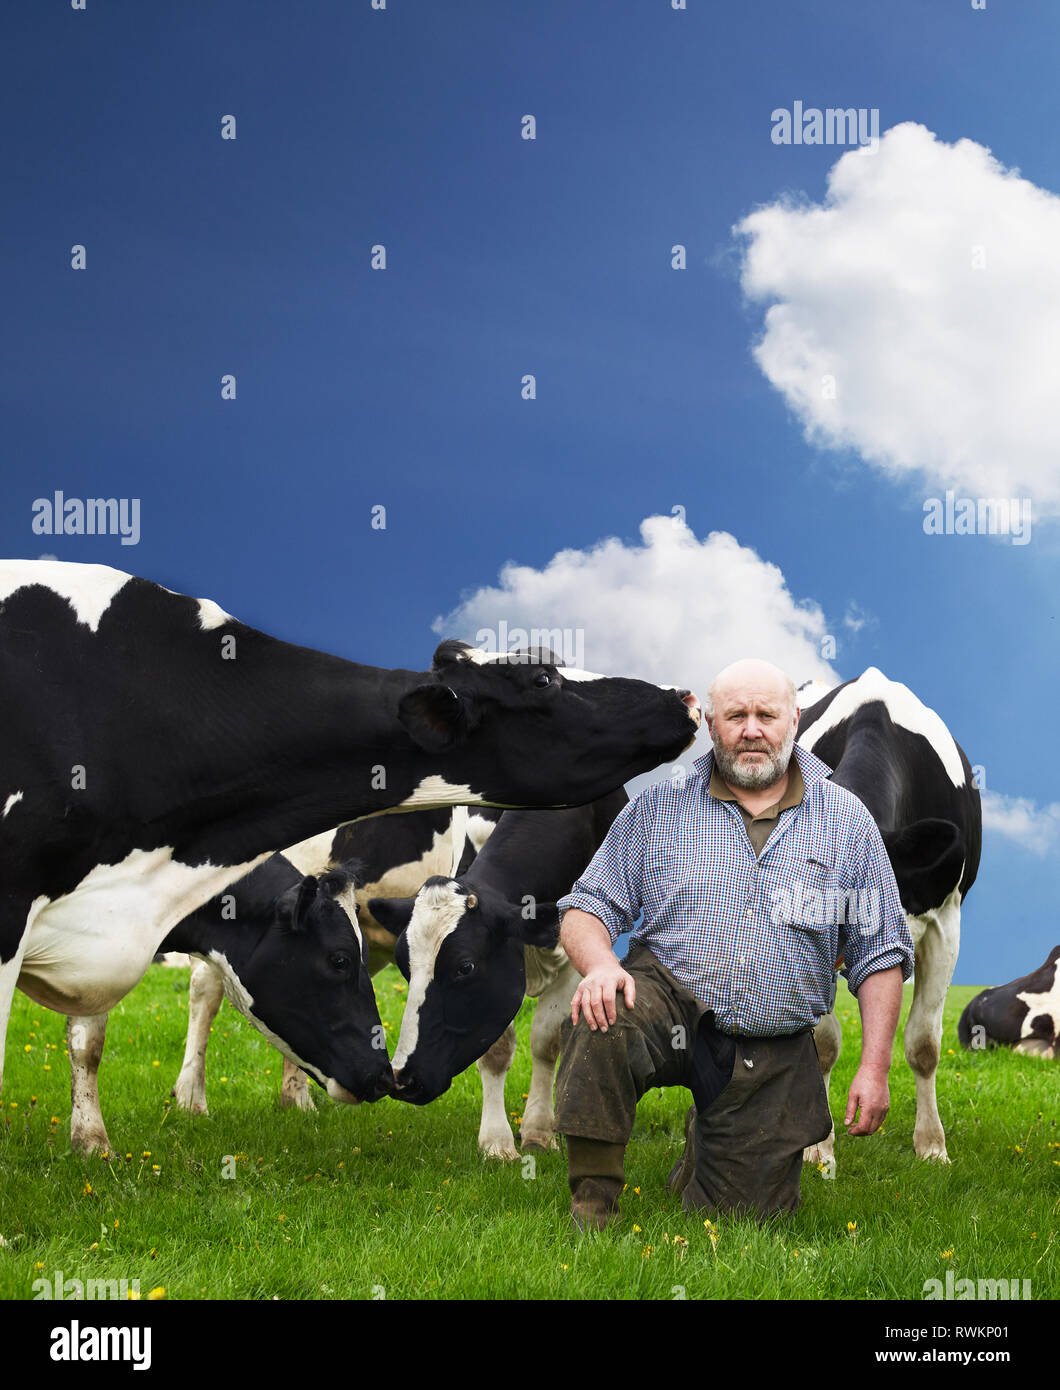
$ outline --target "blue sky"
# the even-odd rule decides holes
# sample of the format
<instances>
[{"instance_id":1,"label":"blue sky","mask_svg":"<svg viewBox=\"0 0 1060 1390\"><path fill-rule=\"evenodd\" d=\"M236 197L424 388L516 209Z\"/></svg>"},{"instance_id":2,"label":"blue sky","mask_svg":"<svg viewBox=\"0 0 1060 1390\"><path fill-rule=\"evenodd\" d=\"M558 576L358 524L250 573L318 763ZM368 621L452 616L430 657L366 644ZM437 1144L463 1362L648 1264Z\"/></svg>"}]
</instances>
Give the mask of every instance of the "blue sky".
<instances>
[{"instance_id":1,"label":"blue sky","mask_svg":"<svg viewBox=\"0 0 1060 1390\"><path fill-rule=\"evenodd\" d=\"M276 635L378 665L428 666L441 614L457 622L533 614L534 577L552 567L540 624L582 623L595 668L704 683L746 630L793 663L832 633L837 678L877 665L940 713L998 798L978 881L965 910L957 983L992 984L1036 968L1057 939L1056 483L1033 444L1037 383L1019 393L1004 379L1007 333L1035 341L1038 313L1058 314L1033 260L988 233L992 182L957 166L953 142L971 140L1028 183L1027 236L1049 226L1060 185L1054 86L1060 15L1054 4L886 3L638 3L387 2L149 6L88 0L87 10L27 5L4 15L0 67L6 197L0 219L3 554L105 562L204 597ZM920 127L880 186L886 144L860 167L864 197L828 236L799 247L784 211L822 205L841 147L773 144L770 113L794 104L878 109L881 134L910 121ZM788 295L807 341L859 368L854 392L841 379L842 431L800 406L799 352L783 354L772 378L753 355L769 304ZM998 483L1035 499L1033 541L923 533L922 502L949 486L982 495L995 460ZM141 540L32 534L32 503L56 491L141 499ZM980 322L959 281L916 274L941 238L958 201L971 244L987 237L995 292ZM736 224L760 207L776 210L761 244L774 268L759 299L750 290ZM674 557L641 534L642 522L682 507L688 526L679 587L666 578ZM957 421L960 374L940 342L969 355L967 390L998 435L976 453L977 424ZM605 606L617 556L646 600L636 616ZM731 535L747 563L738 573L707 537ZM772 565L781 577L782 610L757 583ZM882 186L878 248L862 214ZM908 231L920 197L939 231ZM892 329L910 301L921 330ZM897 421L893 458L872 449ZM671 269L672 245L687 247L687 270ZM235 374L236 400L221 400L223 374ZM86 270L70 269L73 245L86 246ZM537 139L520 138L524 114L536 116ZM374 244L386 245L386 270L370 266ZM536 400L521 399L524 374L536 377ZM375 505L386 506L386 530L370 526ZM506 562L527 570L496 586ZM949 448L950 474L931 451ZM238 138L220 139L229 113Z\"/></svg>"}]
</instances>

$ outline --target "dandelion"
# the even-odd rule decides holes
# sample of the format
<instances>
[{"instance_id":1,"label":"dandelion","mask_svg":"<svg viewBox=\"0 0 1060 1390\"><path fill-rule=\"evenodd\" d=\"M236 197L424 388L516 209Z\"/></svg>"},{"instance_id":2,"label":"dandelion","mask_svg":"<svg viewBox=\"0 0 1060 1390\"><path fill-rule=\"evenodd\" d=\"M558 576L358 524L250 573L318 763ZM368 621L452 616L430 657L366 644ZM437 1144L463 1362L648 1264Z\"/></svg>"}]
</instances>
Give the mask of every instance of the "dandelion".
<instances>
[{"instance_id":1,"label":"dandelion","mask_svg":"<svg viewBox=\"0 0 1060 1390\"><path fill-rule=\"evenodd\" d=\"M160 1067L160 1061L155 1059L152 1063L153 1068L154 1067Z\"/></svg>"},{"instance_id":2,"label":"dandelion","mask_svg":"<svg viewBox=\"0 0 1060 1390\"><path fill-rule=\"evenodd\" d=\"M639 1186L635 1186L633 1190L635 1195L640 1195L641 1190Z\"/></svg>"},{"instance_id":3,"label":"dandelion","mask_svg":"<svg viewBox=\"0 0 1060 1390\"><path fill-rule=\"evenodd\" d=\"M160 1171L160 1165L156 1164L152 1164L152 1171L156 1172Z\"/></svg>"},{"instance_id":4,"label":"dandelion","mask_svg":"<svg viewBox=\"0 0 1060 1390\"><path fill-rule=\"evenodd\" d=\"M153 1301L157 1301L165 1299L166 1295L166 1290L164 1286L160 1286L151 1290L147 1296L148 1300Z\"/></svg>"},{"instance_id":5,"label":"dandelion","mask_svg":"<svg viewBox=\"0 0 1060 1390\"><path fill-rule=\"evenodd\" d=\"M126 1299L134 1301L140 1301L141 1295L138 1289L133 1289L129 1288L126 1293Z\"/></svg>"},{"instance_id":6,"label":"dandelion","mask_svg":"<svg viewBox=\"0 0 1060 1390\"><path fill-rule=\"evenodd\" d=\"M33 1270L40 1270L45 1267L43 1262L39 1261L34 1263Z\"/></svg>"},{"instance_id":7,"label":"dandelion","mask_svg":"<svg viewBox=\"0 0 1060 1390\"><path fill-rule=\"evenodd\" d=\"M151 1157L151 1151L142 1151L142 1159L146 1159Z\"/></svg>"},{"instance_id":8,"label":"dandelion","mask_svg":"<svg viewBox=\"0 0 1060 1390\"><path fill-rule=\"evenodd\" d=\"M52 1070L51 1069L51 1065L49 1064L44 1064L43 1070L48 1071Z\"/></svg>"},{"instance_id":9,"label":"dandelion","mask_svg":"<svg viewBox=\"0 0 1060 1390\"><path fill-rule=\"evenodd\" d=\"M650 1245L644 1245L642 1252L642 1258L646 1259L650 1258L653 1252L653 1247Z\"/></svg>"},{"instance_id":10,"label":"dandelion","mask_svg":"<svg viewBox=\"0 0 1060 1390\"><path fill-rule=\"evenodd\" d=\"M954 1252L952 1248L940 1252L940 1258L949 1259L953 1257Z\"/></svg>"},{"instance_id":11,"label":"dandelion","mask_svg":"<svg viewBox=\"0 0 1060 1390\"><path fill-rule=\"evenodd\" d=\"M853 1234L855 1231L856 1233L857 1225L856 1221L848 1221L847 1226L848 1233Z\"/></svg>"},{"instance_id":12,"label":"dandelion","mask_svg":"<svg viewBox=\"0 0 1060 1390\"><path fill-rule=\"evenodd\" d=\"M91 1184L88 1182L86 1182L83 1191L83 1195L91 1195L93 1190Z\"/></svg>"},{"instance_id":13,"label":"dandelion","mask_svg":"<svg viewBox=\"0 0 1060 1390\"><path fill-rule=\"evenodd\" d=\"M27 1043L24 1047L24 1052L28 1054L32 1052L33 1049L32 1044Z\"/></svg>"},{"instance_id":14,"label":"dandelion","mask_svg":"<svg viewBox=\"0 0 1060 1390\"><path fill-rule=\"evenodd\" d=\"M642 1228L638 1225L634 1223L633 1230L634 1233L641 1233Z\"/></svg>"}]
</instances>

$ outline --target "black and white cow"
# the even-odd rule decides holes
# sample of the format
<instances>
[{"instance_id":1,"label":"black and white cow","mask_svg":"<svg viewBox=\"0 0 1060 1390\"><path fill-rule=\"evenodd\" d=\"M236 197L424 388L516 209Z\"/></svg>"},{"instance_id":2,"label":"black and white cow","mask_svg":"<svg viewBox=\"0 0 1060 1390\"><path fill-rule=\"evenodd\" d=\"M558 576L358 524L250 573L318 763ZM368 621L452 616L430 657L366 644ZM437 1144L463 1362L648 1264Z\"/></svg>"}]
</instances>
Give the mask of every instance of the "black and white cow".
<instances>
[{"instance_id":1,"label":"black and white cow","mask_svg":"<svg viewBox=\"0 0 1060 1390\"><path fill-rule=\"evenodd\" d=\"M459 833L455 856L458 865L465 868L504 812L489 807L457 807L356 821L291 847L251 874L261 874L275 859L302 872L325 876L337 865L356 865L353 894L365 962L372 977L393 961L396 937L371 917L366 904L371 897L407 896L416 892L426 877L452 871L454 856L454 822ZM189 990L189 1015L184 1061L172 1092L180 1109L206 1115L205 1060L212 1025L226 994L223 969L206 958L193 965ZM315 1109L305 1072L284 1055L280 1100L282 1106ZM230 890L238 897L245 880ZM165 945L177 939L172 932ZM189 963L184 955L175 959Z\"/></svg>"},{"instance_id":2,"label":"black and white cow","mask_svg":"<svg viewBox=\"0 0 1060 1390\"><path fill-rule=\"evenodd\" d=\"M15 986L41 1005L78 1017L103 1015L140 980L164 936L186 916L279 849L361 816L455 804L578 805L679 754L695 734L700 710L694 694L556 667L527 654L493 656L458 642L442 642L429 673L368 667L279 641L239 622L210 601L190 598L106 566L3 560L0 564L0 687L4 692L0 800L0 1063ZM339 1100L355 1099L336 1077L325 1086Z\"/></svg>"},{"instance_id":3,"label":"black and white cow","mask_svg":"<svg viewBox=\"0 0 1060 1390\"><path fill-rule=\"evenodd\" d=\"M479 1145L489 1154L514 1158L516 1150L504 1106L503 1085L516 1046L512 1022L524 997L539 996L531 1029L532 1078L521 1129L522 1146L549 1147L553 1141L553 1075L559 1047L559 1030L580 976L558 945L559 923L556 902L584 871L628 797L621 788L588 806L552 812L509 811L464 874L431 878L413 899L369 902L374 917L400 934L395 957L410 986L394 1064L396 1098L425 1105L448 1089L454 1077L479 1058L485 1099Z\"/></svg>"},{"instance_id":4,"label":"black and white cow","mask_svg":"<svg viewBox=\"0 0 1060 1390\"><path fill-rule=\"evenodd\" d=\"M304 1069L324 1086L332 1076L354 1097L371 1101L391 1093L392 1074L358 924L354 887L355 866L352 862L319 877L304 877L281 855L274 855L233 886L185 918L163 941L162 947L197 957L217 979L230 1001L292 1064ZM99 1104L97 1075L104 1044L107 1014L71 1018L68 1031L72 1084L71 1146L84 1152L111 1148Z\"/></svg>"},{"instance_id":5,"label":"black and white cow","mask_svg":"<svg viewBox=\"0 0 1060 1390\"><path fill-rule=\"evenodd\" d=\"M961 905L975 879L981 851L981 805L969 762L939 716L903 685L889 680L875 667L837 687L803 709L798 728L798 742L834 769L831 780L853 792L869 810L879 827L894 872L915 949L914 997L904 1032L904 1052L916 1079L917 1103L914 1146L917 1156L948 1162L944 1130L938 1113L935 1081L940 1049L943 1007L958 953ZM826 1086L842 1043L838 1021L832 1012L820 1020L814 1033ZM834 1129L827 1141L806 1151L806 1160L823 1164L826 1174L834 1174ZM800 689L800 706L821 691L817 684Z\"/></svg>"},{"instance_id":6,"label":"black and white cow","mask_svg":"<svg viewBox=\"0 0 1060 1390\"><path fill-rule=\"evenodd\" d=\"M1038 970L1007 984L984 989L967 1004L958 1021L958 1038L963 1047L974 1050L995 1046L1011 1046L1017 1052L1053 1059L1056 1055L1060 1033L1060 946L1055 946Z\"/></svg>"}]
</instances>

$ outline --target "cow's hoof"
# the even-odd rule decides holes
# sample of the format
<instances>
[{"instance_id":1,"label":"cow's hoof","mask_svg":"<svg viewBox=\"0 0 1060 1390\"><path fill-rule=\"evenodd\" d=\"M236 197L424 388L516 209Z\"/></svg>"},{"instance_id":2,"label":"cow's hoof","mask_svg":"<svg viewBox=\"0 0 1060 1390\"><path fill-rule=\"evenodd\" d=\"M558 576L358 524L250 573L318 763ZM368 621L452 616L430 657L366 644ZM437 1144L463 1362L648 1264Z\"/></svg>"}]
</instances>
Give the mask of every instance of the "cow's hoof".
<instances>
[{"instance_id":1,"label":"cow's hoof","mask_svg":"<svg viewBox=\"0 0 1060 1390\"><path fill-rule=\"evenodd\" d=\"M824 1144L817 1144L803 1150L803 1162L816 1166L822 1165L835 1167L834 1151Z\"/></svg>"},{"instance_id":2,"label":"cow's hoof","mask_svg":"<svg viewBox=\"0 0 1060 1390\"><path fill-rule=\"evenodd\" d=\"M113 1149L105 1130L93 1130L78 1132L71 1130L71 1150L85 1157L95 1154L113 1154Z\"/></svg>"},{"instance_id":3,"label":"cow's hoof","mask_svg":"<svg viewBox=\"0 0 1060 1390\"><path fill-rule=\"evenodd\" d=\"M208 1115L207 1103L204 1091L193 1085L182 1084L179 1079L170 1093L176 1100L178 1108L191 1114Z\"/></svg>"},{"instance_id":4,"label":"cow's hoof","mask_svg":"<svg viewBox=\"0 0 1060 1390\"><path fill-rule=\"evenodd\" d=\"M551 1150L558 1150L559 1146L557 1137L554 1132L528 1132L524 1130L521 1134L520 1145L522 1152L546 1153Z\"/></svg>"},{"instance_id":5,"label":"cow's hoof","mask_svg":"<svg viewBox=\"0 0 1060 1390\"><path fill-rule=\"evenodd\" d=\"M513 1135L499 1136L484 1139L480 1137L479 1142L479 1147L483 1157L504 1160L517 1160L520 1156L515 1144Z\"/></svg>"},{"instance_id":6,"label":"cow's hoof","mask_svg":"<svg viewBox=\"0 0 1060 1390\"><path fill-rule=\"evenodd\" d=\"M317 1107L307 1087L292 1092L280 1091L280 1106L285 1109L294 1108L304 1111L315 1111Z\"/></svg>"},{"instance_id":7,"label":"cow's hoof","mask_svg":"<svg viewBox=\"0 0 1060 1390\"><path fill-rule=\"evenodd\" d=\"M940 1142L920 1143L914 1143L914 1149L917 1157L924 1160L932 1160L948 1165L950 1161L946 1150L945 1141Z\"/></svg>"}]
</instances>

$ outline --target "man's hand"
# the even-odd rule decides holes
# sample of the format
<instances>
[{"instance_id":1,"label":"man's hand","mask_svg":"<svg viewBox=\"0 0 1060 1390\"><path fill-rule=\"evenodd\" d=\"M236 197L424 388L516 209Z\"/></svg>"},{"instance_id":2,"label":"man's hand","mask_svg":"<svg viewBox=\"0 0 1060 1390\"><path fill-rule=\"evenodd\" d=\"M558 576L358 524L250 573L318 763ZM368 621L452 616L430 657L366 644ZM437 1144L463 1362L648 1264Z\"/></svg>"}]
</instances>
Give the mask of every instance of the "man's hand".
<instances>
[{"instance_id":1,"label":"man's hand","mask_svg":"<svg viewBox=\"0 0 1060 1390\"><path fill-rule=\"evenodd\" d=\"M610 962L604 962L593 967L581 981L572 998L571 1011L572 1024L577 1024L580 1010L591 1030L607 1031L608 1024L614 1024L616 1020L616 994L621 990L628 1008L633 1009L637 990L634 979L613 957Z\"/></svg>"},{"instance_id":2,"label":"man's hand","mask_svg":"<svg viewBox=\"0 0 1060 1390\"><path fill-rule=\"evenodd\" d=\"M861 1065L855 1076L850 1089L844 1121L850 1136L862 1136L874 1133L882 1123L889 1109L889 1093L887 1081L887 1071ZM857 1124L853 1123L859 1110Z\"/></svg>"}]
</instances>

